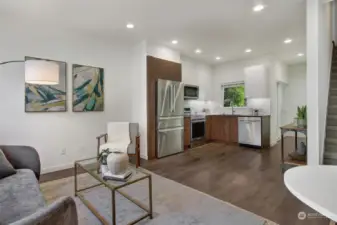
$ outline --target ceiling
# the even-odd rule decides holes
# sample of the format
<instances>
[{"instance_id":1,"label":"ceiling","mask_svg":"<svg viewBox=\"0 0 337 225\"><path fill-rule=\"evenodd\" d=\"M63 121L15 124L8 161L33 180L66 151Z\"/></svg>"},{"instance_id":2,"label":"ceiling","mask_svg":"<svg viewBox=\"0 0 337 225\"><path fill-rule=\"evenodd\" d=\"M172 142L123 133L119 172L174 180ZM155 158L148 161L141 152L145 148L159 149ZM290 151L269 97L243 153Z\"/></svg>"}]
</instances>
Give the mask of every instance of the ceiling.
<instances>
[{"instance_id":1,"label":"ceiling","mask_svg":"<svg viewBox=\"0 0 337 225\"><path fill-rule=\"evenodd\" d=\"M306 41L305 34L305 0L299 0L98 0L0 0L0 21L6 21L7 25L17 23L33 24L47 27L62 31L70 31L75 33L109 39L121 39L134 42L146 39L166 45L180 51L185 55L210 63L220 63L215 61L216 56L222 56L221 62L251 58L272 54L289 63L305 60L305 57L296 57L297 52L305 52ZM266 9L257 13L252 11L252 7L259 1L266 5ZM128 29L124 26L129 22L135 23L135 29ZM291 44L285 45L283 41L287 37L294 39ZM198 56L193 52L198 47L204 52ZM252 52L247 54L243 51L247 48L252 48ZM170 42L176 38L179 42L176 46Z\"/></svg>"}]
</instances>

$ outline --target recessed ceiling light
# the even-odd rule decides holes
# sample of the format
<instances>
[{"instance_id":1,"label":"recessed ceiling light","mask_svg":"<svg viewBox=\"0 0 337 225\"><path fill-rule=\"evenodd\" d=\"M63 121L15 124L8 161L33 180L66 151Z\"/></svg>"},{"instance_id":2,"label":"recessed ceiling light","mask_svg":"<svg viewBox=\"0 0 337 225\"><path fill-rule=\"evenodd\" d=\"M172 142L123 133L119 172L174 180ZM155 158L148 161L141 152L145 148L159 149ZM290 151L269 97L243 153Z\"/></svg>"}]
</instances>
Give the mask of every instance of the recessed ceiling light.
<instances>
[{"instance_id":1,"label":"recessed ceiling light","mask_svg":"<svg viewBox=\"0 0 337 225\"><path fill-rule=\"evenodd\" d=\"M261 4L257 4L259 5L255 5L253 8L253 11L257 12L262 11L265 7L265 6Z\"/></svg>"},{"instance_id":2,"label":"recessed ceiling light","mask_svg":"<svg viewBox=\"0 0 337 225\"><path fill-rule=\"evenodd\" d=\"M292 41L292 39L288 38L284 40L285 45L286 44L290 44Z\"/></svg>"},{"instance_id":3,"label":"recessed ceiling light","mask_svg":"<svg viewBox=\"0 0 337 225\"><path fill-rule=\"evenodd\" d=\"M253 50L249 48L244 51L247 53L251 53L252 51Z\"/></svg>"},{"instance_id":4,"label":"recessed ceiling light","mask_svg":"<svg viewBox=\"0 0 337 225\"><path fill-rule=\"evenodd\" d=\"M222 57L218 56L214 59L219 60L221 60L221 58Z\"/></svg>"},{"instance_id":5,"label":"recessed ceiling light","mask_svg":"<svg viewBox=\"0 0 337 225\"><path fill-rule=\"evenodd\" d=\"M299 57L303 57L305 55L302 53L298 53L297 56Z\"/></svg>"},{"instance_id":6,"label":"recessed ceiling light","mask_svg":"<svg viewBox=\"0 0 337 225\"><path fill-rule=\"evenodd\" d=\"M133 29L134 28L134 24L130 23L129 23L125 26L129 29Z\"/></svg>"},{"instance_id":7,"label":"recessed ceiling light","mask_svg":"<svg viewBox=\"0 0 337 225\"><path fill-rule=\"evenodd\" d=\"M176 40L172 40L172 44L178 44L178 41Z\"/></svg>"},{"instance_id":8,"label":"recessed ceiling light","mask_svg":"<svg viewBox=\"0 0 337 225\"><path fill-rule=\"evenodd\" d=\"M195 53L198 54L202 53L202 50L201 49L197 49L196 48Z\"/></svg>"}]
</instances>

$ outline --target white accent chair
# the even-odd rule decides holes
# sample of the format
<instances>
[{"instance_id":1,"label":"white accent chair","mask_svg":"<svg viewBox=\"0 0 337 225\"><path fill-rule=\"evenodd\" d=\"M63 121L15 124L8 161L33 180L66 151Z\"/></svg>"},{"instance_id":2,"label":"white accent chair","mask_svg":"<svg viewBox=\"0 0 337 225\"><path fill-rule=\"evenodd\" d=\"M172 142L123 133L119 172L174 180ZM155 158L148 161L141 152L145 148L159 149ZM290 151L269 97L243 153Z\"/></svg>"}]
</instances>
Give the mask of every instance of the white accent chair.
<instances>
[{"instance_id":1,"label":"white accent chair","mask_svg":"<svg viewBox=\"0 0 337 225\"><path fill-rule=\"evenodd\" d=\"M126 153L130 156L136 156L136 167L140 167L140 141L138 123L118 122L108 122L107 127L107 133L101 135L96 137L97 141L97 158L101 151L108 148L113 151L115 149ZM104 142L102 144L101 139L104 138Z\"/></svg>"}]
</instances>

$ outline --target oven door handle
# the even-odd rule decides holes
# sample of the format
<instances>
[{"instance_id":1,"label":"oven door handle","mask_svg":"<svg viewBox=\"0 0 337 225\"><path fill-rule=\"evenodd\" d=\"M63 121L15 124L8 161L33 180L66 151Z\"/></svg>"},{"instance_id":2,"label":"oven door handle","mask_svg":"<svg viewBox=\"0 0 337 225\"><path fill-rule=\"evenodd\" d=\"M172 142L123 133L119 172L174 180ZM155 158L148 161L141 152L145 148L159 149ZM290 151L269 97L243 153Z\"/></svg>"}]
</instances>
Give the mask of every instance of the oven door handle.
<instances>
[{"instance_id":1,"label":"oven door handle","mask_svg":"<svg viewBox=\"0 0 337 225\"><path fill-rule=\"evenodd\" d=\"M196 123L205 123L207 121L205 120L195 120L190 122L193 124Z\"/></svg>"}]
</instances>

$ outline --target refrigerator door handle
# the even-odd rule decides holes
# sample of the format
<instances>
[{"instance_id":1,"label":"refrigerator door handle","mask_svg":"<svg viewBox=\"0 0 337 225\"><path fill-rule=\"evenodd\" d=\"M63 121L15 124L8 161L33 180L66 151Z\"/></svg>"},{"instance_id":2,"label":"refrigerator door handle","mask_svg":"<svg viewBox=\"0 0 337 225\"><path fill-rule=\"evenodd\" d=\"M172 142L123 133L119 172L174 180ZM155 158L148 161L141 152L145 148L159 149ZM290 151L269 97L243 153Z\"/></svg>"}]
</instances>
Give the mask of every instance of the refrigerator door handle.
<instances>
[{"instance_id":1,"label":"refrigerator door handle","mask_svg":"<svg viewBox=\"0 0 337 225\"><path fill-rule=\"evenodd\" d=\"M173 112L174 97L173 85L171 83L170 88L170 93L171 91L170 95L171 93L170 98L171 96L170 100L171 108L170 106L170 111Z\"/></svg>"},{"instance_id":2,"label":"refrigerator door handle","mask_svg":"<svg viewBox=\"0 0 337 225\"><path fill-rule=\"evenodd\" d=\"M176 103L181 91L181 89L183 86L180 82L178 89L179 90L176 90L176 86L174 86L174 96L175 94L174 99L174 113L176 110Z\"/></svg>"},{"instance_id":3,"label":"refrigerator door handle","mask_svg":"<svg viewBox=\"0 0 337 225\"><path fill-rule=\"evenodd\" d=\"M176 85L173 85L173 112L175 112L176 97Z\"/></svg>"},{"instance_id":4,"label":"refrigerator door handle","mask_svg":"<svg viewBox=\"0 0 337 225\"><path fill-rule=\"evenodd\" d=\"M183 127L179 127L175 128L171 128L158 130L158 132L162 133L167 132L179 130L183 130L185 128Z\"/></svg>"},{"instance_id":5,"label":"refrigerator door handle","mask_svg":"<svg viewBox=\"0 0 337 225\"><path fill-rule=\"evenodd\" d=\"M170 96L170 102L169 100L170 104L170 108L169 106L170 112L172 112L172 84L170 84L169 88L170 86L170 94L169 92Z\"/></svg>"},{"instance_id":6,"label":"refrigerator door handle","mask_svg":"<svg viewBox=\"0 0 337 225\"><path fill-rule=\"evenodd\" d=\"M167 91L168 93L170 86L168 83L166 83L165 88L163 100L163 105L162 103L160 115L161 116L164 114L165 106L166 101L167 97L171 97L166 95L168 95ZM172 105L167 106L170 108L171 106Z\"/></svg>"}]
</instances>

